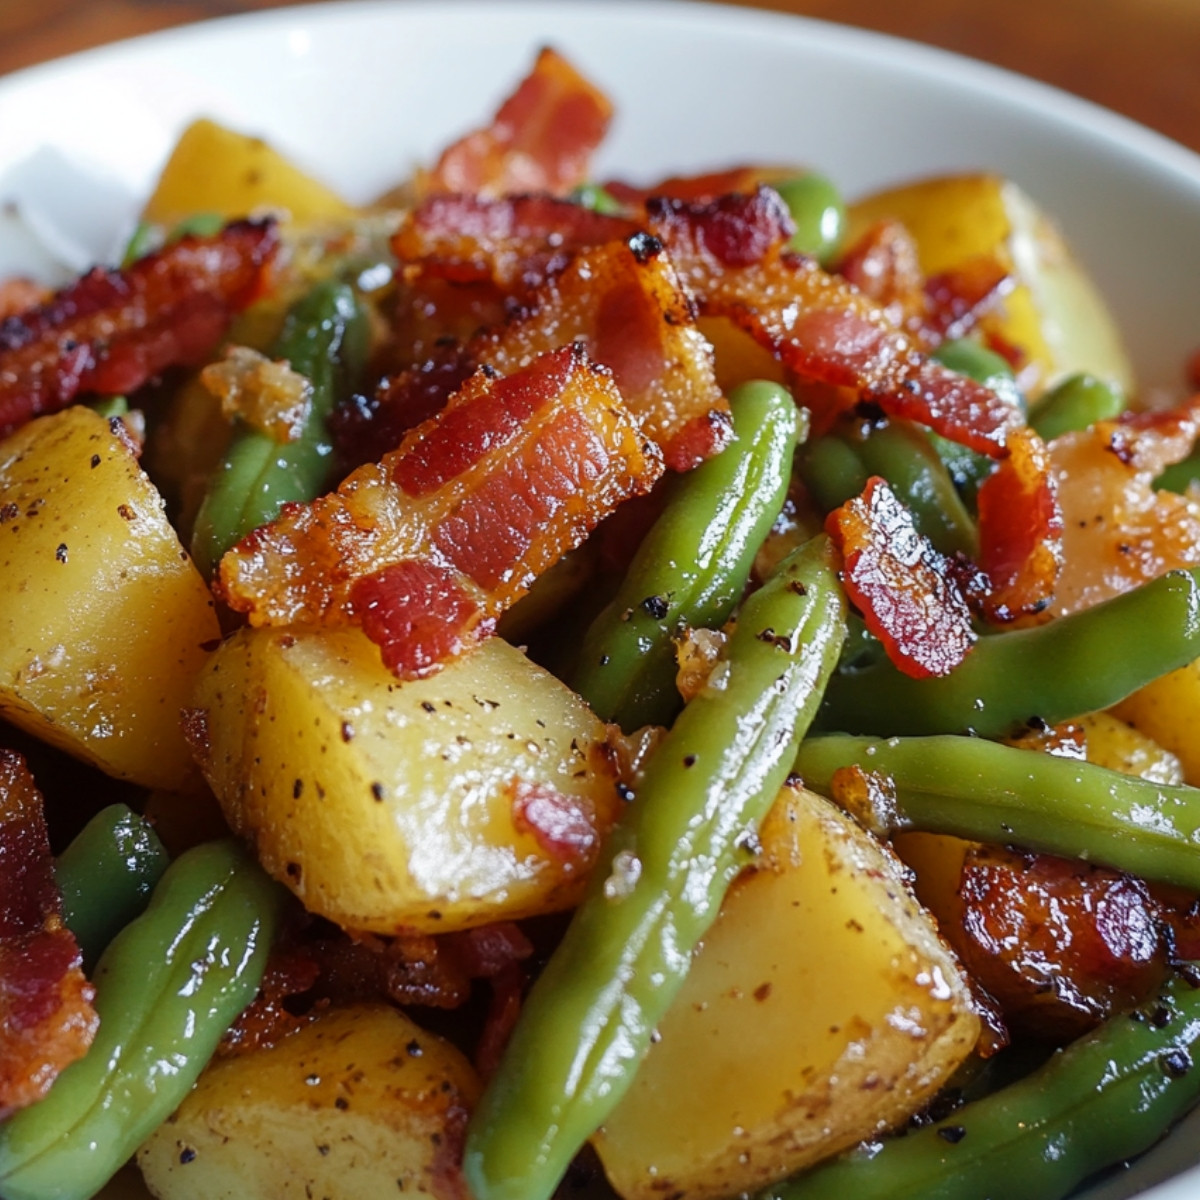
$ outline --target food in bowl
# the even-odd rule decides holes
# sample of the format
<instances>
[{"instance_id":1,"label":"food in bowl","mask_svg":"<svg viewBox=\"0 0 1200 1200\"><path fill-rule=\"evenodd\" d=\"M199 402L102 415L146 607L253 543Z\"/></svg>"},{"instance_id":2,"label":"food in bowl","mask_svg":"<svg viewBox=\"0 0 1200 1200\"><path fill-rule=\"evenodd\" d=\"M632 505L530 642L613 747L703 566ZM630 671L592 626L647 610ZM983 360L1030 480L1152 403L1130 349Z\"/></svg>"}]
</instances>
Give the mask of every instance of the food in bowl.
<instances>
[{"instance_id":1,"label":"food in bowl","mask_svg":"<svg viewBox=\"0 0 1200 1200\"><path fill-rule=\"evenodd\" d=\"M384 1185L488 1197L548 1196L588 1141L620 1196L927 1192L946 1177L992 1184L998 1155L1024 1188L1054 1193L1150 1143L1193 1098L1195 807L1187 716L1195 702L1195 514L1187 494L1194 405L1130 412L1130 366L1104 307L1044 216L1011 183L986 174L930 181L842 207L830 184L806 169L754 166L645 186L589 182L588 159L608 120L607 98L549 50L488 127L457 142L410 184L402 207L358 212L255 140L206 121L190 128L163 173L127 262L45 296L7 285L2 454L14 666L3 711L25 730L152 794L134 811L101 814L51 866L39 798L26 765L6 755L6 806L40 903L15 936L62 967L38 981L48 1016L28 1023L0 1137L0 1194L90 1193L133 1151L155 1195L266 1194L286 1169L302 1187L373 1196ZM129 920L91 930L97 860L113 867ZM999 1091L994 1077L1033 1046L1070 1046ZM1024 1177L1049 1140L1059 1152L1048 1175ZM1086 1100L1098 1148L1067 1117Z\"/></svg>"}]
</instances>

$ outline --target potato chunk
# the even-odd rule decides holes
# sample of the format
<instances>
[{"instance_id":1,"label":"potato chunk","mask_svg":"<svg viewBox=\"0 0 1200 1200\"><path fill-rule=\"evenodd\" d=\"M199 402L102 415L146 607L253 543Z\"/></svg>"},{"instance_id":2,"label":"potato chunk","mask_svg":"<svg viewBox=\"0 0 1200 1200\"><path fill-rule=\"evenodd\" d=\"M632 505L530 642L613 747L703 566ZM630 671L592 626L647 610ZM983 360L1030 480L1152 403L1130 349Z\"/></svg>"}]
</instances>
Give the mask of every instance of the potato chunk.
<instances>
[{"instance_id":1,"label":"potato chunk","mask_svg":"<svg viewBox=\"0 0 1200 1200\"><path fill-rule=\"evenodd\" d=\"M150 1191L161 1200L291 1200L322 1196L330 1200L365 1200L398 1195L464 1195L459 1175L462 1136L480 1087L472 1068L457 1048L423 1031L397 1010L381 1005L334 1009L271 1048L212 1062L175 1114L140 1149L137 1160Z\"/></svg>"},{"instance_id":2,"label":"potato chunk","mask_svg":"<svg viewBox=\"0 0 1200 1200\"><path fill-rule=\"evenodd\" d=\"M209 642L220 637L211 595L163 514L163 502L117 429L87 408L75 407L32 421L0 444L0 716L115 776L153 787L177 789L192 769L189 751L180 731L180 711L189 700Z\"/></svg>"},{"instance_id":3,"label":"potato chunk","mask_svg":"<svg viewBox=\"0 0 1200 1200\"><path fill-rule=\"evenodd\" d=\"M1094 284L1073 256L1054 224L1017 185L996 175L981 173L931 178L869 196L850 206L847 245L876 220L893 217L905 224L917 242L920 265L928 275L956 267L977 255L992 255L1013 273L1018 284L997 312L985 318L983 328L994 331L1027 354L1032 371L1023 381L1034 393L1075 371L1088 371L1131 390L1132 369L1118 331Z\"/></svg>"},{"instance_id":4,"label":"potato chunk","mask_svg":"<svg viewBox=\"0 0 1200 1200\"><path fill-rule=\"evenodd\" d=\"M594 1141L611 1183L625 1200L731 1196L780 1178L902 1121L932 1095L975 1044L980 1027L956 963L905 888L897 861L825 800L799 789L783 791L761 830L763 852L758 869L743 874L731 890L629 1091Z\"/></svg>"},{"instance_id":5,"label":"potato chunk","mask_svg":"<svg viewBox=\"0 0 1200 1200\"><path fill-rule=\"evenodd\" d=\"M305 906L345 927L384 933L410 929L440 932L567 907L576 901L602 833L610 826L619 803L613 766L604 751L606 729L576 695L503 640L492 638L430 679L400 682L381 665L378 649L357 629L287 630L241 630L217 652L199 684L191 726L198 757L232 827L255 841L265 869L294 890Z\"/></svg>"}]
</instances>

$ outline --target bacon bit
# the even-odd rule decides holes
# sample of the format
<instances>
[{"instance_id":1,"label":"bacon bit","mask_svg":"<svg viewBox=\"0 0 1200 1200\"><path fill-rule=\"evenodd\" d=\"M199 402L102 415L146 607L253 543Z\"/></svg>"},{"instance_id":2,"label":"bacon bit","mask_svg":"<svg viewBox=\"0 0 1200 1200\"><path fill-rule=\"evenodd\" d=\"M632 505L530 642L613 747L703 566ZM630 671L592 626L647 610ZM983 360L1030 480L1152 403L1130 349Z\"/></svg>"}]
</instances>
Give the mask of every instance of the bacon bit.
<instances>
[{"instance_id":1,"label":"bacon bit","mask_svg":"<svg viewBox=\"0 0 1200 1200\"><path fill-rule=\"evenodd\" d=\"M0 281L0 319L17 316L46 302L51 294L48 289L32 280L21 277L16 277Z\"/></svg>"},{"instance_id":2,"label":"bacon bit","mask_svg":"<svg viewBox=\"0 0 1200 1200\"><path fill-rule=\"evenodd\" d=\"M1063 569L1050 609L1054 616L1079 611L1160 576L1170 569L1200 566L1200 506L1190 497L1154 489L1154 481L1165 467L1187 456L1200 430L1200 396L1172 410L1130 415L1056 438L1049 447L1050 468L1057 485L1063 518Z\"/></svg>"},{"instance_id":3,"label":"bacon bit","mask_svg":"<svg viewBox=\"0 0 1200 1200\"><path fill-rule=\"evenodd\" d=\"M728 640L728 634L724 631L696 628L687 630L676 643L677 670L676 675L676 687L684 702L688 702L705 689L717 668L724 660L724 653Z\"/></svg>"},{"instance_id":4,"label":"bacon bit","mask_svg":"<svg viewBox=\"0 0 1200 1200\"><path fill-rule=\"evenodd\" d=\"M290 947L272 950L258 993L223 1036L216 1052L220 1057L231 1057L269 1048L314 1020L328 1005L328 1001L302 1006L295 1004L295 998L312 991L321 976L321 966L305 948Z\"/></svg>"},{"instance_id":5,"label":"bacon bit","mask_svg":"<svg viewBox=\"0 0 1200 1200\"><path fill-rule=\"evenodd\" d=\"M853 390L854 397L875 402L888 414L918 421L950 439L992 457L1003 457L1008 433L1023 423L1022 415L996 393L925 358L917 340L888 321L887 314L845 280L825 273L814 261L786 250L791 221L779 196L765 187L752 197L726 196L708 205L692 205L670 200L654 200L648 206L651 230L662 239L683 280L696 295L702 314L727 317L770 351L801 379ZM828 424L837 413L815 413L818 429Z\"/></svg>"},{"instance_id":6,"label":"bacon bit","mask_svg":"<svg viewBox=\"0 0 1200 1200\"><path fill-rule=\"evenodd\" d=\"M609 100L551 48L540 51L532 71L498 110L490 127L470 133L444 151L433 171L419 181L424 192L481 193L485 195L541 191L563 195L587 180L589 158L604 137L613 112Z\"/></svg>"},{"instance_id":7,"label":"bacon bit","mask_svg":"<svg viewBox=\"0 0 1200 1200\"><path fill-rule=\"evenodd\" d=\"M881 477L870 478L862 494L829 513L825 527L844 558L842 578L848 596L859 609L869 630L882 642L892 662L911 677L945 676L962 663L975 640L968 606L945 559L915 527L912 516Z\"/></svg>"},{"instance_id":8,"label":"bacon bit","mask_svg":"<svg viewBox=\"0 0 1200 1200\"><path fill-rule=\"evenodd\" d=\"M289 505L274 522L253 532L223 559L219 579L230 604L257 625L359 622L381 644L403 678L431 672L446 657L477 641L538 575L586 538L589 531L624 499L648 491L663 471L660 457L621 404L609 373L593 365L578 347L568 346L535 359L530 367L501 381L482 371L474 375L443 414L410 433L397 451L352 473L335 492L308 505ZM443 428L482 430L467 410L476 404L506 427L503 438L476 437L466 449L442 434ZM505 422L504 413L521 413L521 422Z\"/></svg>"},{"instance_id":9,"label":"bacon bit","mask_svg":"<svg viewBox=\"0 0 1200 1200\"><path fill-rule=\"evenodd\" d=\"M990 621L1004 623L1045 611L1053 598L1063 564L1063 520L1047 447L1032 429L1024 428L1009 437L1010 454L982 484L977 497L980 543L980 565L989 582L982 608Z\"/></svg>"},{"instance_id":10,"label":"bacon bit","mask_svg":"<svg viewBox=\"0 0 1200 1200\"><path fill-rule=\"evenodd\" d=\"M733 193L752 194L763 184L769 184L798 174L793 168L744 165L696 175L669 177L647 187L638 187L619 180L607 181L603 187L618 202L630 208L640 207L653 198L667 197L692 203L710 203L719 197Z\"/></svg>"},{"instance_id":11,"label":"bacon bit","mask_svg":"<svg viewBox=\"0 0 1200 1200\"><path fill-rule=\"evenodd\" d=\"M497 922L467 930L457 931L442 936L439 941L442 950L453 955L469 979L495 978L533 955L533 946L519 926L512 922Z\"/></svg>"},{"instance_id":12,"label":"bacon bit","mask_svg":"<svg viewBox=\"0 0 1200 1200\"><path fill-rule=\"evenodd\" d=\"M487 1083L498 1070L504 1052L520 1014L524 991L525 975L519 967L512 965L491 980L492 991L487 1014L474 1056L474 1064L483 1082Z\"/></svg>"},{"instance_id":13,"label":"bacon bit","mask_svg":"<svg viewBox=\"0 0 1200 1200\"><path fill-rule=\"evenodd\" d=\"M21 756L0 748L0 1119L44 1096L61 1070L87 1052L99 1023L91 1003L95 990L83 975L81 955L73 934L62 924L62 899L55 880L41 797Z\"/></svg>"},{"instance_id":14,"label":"bacon bit","mask_svg":"<svg viewBox=\"0 0 1200 1200\"><path fill-rule=\"evenodd\" d=\"M273 361L254 349L243 346L229 346L221 360L210 364L202 370L200 377L205 388L220 401L223 415L229 420L238 418L254 429L281 443L293 442L300 437L311 411L313 386L310 380L295 370L285 361Z\"/></svg>"},{"instance_id":15,"label":"bacon bit","mask_svg":"<svg viewBox=\"0 0 1200 1200\"><path fill-rule=\"evenodd\" d=\"M518 832L531 834L544 852L564 865L566 871L585 870L592 865L598 852L600 839L594 811L578 797L568 797L548 785L515 780L511 784L513 821Z\"/></svg>"},{"instance_id":16,"label":"bacon bit","mask_svg":"<svg viewBox=\"0 0 1200 1200\"><path fill-rule=\"evenodd\" d=\"M201 365L224 335L233 313L250 304L263 290L266 271L279 243L274 223L234 222L212 238L188 237L119 271L96 268L37 308L0 320L0 437L34 417L63 408L83 393L131 393L171 365Z\"/></svg>"},{"instance_id":17,"label":"bacon bit","mask_svg":"<svg viewBox=\"0 0 1200 1200\"><path fill-rule=\"evenodd\" d=\"M968 974L1000 1004L1009 1025L1074 1038L1110 1015L1140 1002L1161 979L1166 960L1162 913L1143 882L1127 875L1042 854L1025 854L992 846L971 847L964 859L958 892L963 906L961 923L941 923L941 929L959 955Z\"/></svg>"}]
</instances>

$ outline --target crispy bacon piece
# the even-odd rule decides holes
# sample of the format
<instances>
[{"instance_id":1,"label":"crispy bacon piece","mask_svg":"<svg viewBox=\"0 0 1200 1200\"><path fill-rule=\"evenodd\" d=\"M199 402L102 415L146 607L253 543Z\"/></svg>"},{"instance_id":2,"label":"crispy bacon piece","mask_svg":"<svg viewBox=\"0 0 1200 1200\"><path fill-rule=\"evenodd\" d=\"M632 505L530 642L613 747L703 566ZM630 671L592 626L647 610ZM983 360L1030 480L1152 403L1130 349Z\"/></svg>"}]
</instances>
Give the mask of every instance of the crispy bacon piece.
<instances>
[{"instance_id":1,"label":"crispy bacon piece","mask_svg":"<svg viewBox=\"0 0 1200 1200\"><path fill-rule=\"evenodd\" d=\"M600 839L595 812L584 798L567 796L548 785L514 780L512 806L515 827L520 831L531 833L544 851L565 865L567 870L585 870L591 866L598 852Z\"/></svg>"},{"instance_id":2,"label":"crispy bacon piece","mask_svg":"<svg viewBox=\"0 0 1200 1200\"><path fill-rule=\"evenodd\" d=\"M119 271L96 268L39 306L0 321L0 437L38 415L64 408L80 394L132 392L171 365L201 365L223 337L233 314L256 298L264 287L266 272L279 240L272 222L233 222L213 238L188 237Z\"/></svg>"},{"instance_id":3,"label":"crispy bacon piece","mask_svg":"<svg viewBox=\"0 0 1200 1200\"><path fill-rule=\"evenodd\" d=\"M50 293L48 289L32 280L21 277L14 277L0 281L0 320L19 315L49 300Z\"/></svg>"},{"instance_id":4,"label":"crispy bacon piece","mask_svg":"<svg viewBox=\"0 0 1200 1200\"><path fill-rule=\"evenodd\" d=\"M884 480L878 476L870 478L862 494L829 513L825 527L843 555L842 579L848 596L860 611L868 628L883 644L891 660L905 673L915 678L945 675L962 663L975 640L968 605L946 560L916 528L911 515Z\"/></svg>"},{"instance_id":5,"label":"crispy bacon piece","mask_svg":"<svg viewBox=\"0 0 1200 1200\"><path fill-rule=\"evenodd\" d=\"M1141 881L1121 873L1042 854L1023 853L994 846L978 846L966 852L960 880L961 921L941 922L940 927L959 955L968 974L999 1003L1009 1026L1074 1038L1113 1013L1136 1004L1160 981L1166 960L1162 912Z\"/></svg>"},{"instance_id":6,"label":"crispy bacon piece","mask_svg":"<svg viewBox=\"0 0 1200 1200\"><path fill-rule=\"evenodd\" d=\"M1047 447L1032 429L1022 428L1009 437L1010 454L982 484L977 497L981 567L989 582L981 604L989 621L1004 623L1043 612L1052 601L1063 565L1063 521Z\"/></svg>"},{"instance_id":7,"label":"crispy bacon piece","mask_svg":"<svg viewBox=\"0 0 1200 1200\"><path fill-rule=\"evenodd\" d=\"M651 199L664 197L696 203L708 203L731 193L754 193L762 183L768 184L797 175L792 168L740 165L713 172L684 176L671 176L649 186L634 186L618 179L604 183L605 190L619 202L632 209L643 206Z\"/></svg>"},{"instance_id":8,"label":"crispy bacon piece","mask_svg":"<svg viewBox=\"0 0 1200 1200\"><path fill-rule=\"evenodd\" d=\"M401 374L378 400L376 410L356 425L357 437L369 436L373 425L384 439L413 415L438 408L438 392L480 365L504 375L524 368L537 356L572 342L584 346L590 358L611 370L623 401L662 451L668 468L687 471L723 448L733 436L727 403L714 378L710 345L696 327L691 302L660 242L643 234L580 251L565 269L543 281L523 309L502 325L481 331L462 348Z\"/></svg>"},{"instance_id":9,"label":"crispy bacon piece","mask_svg":"<svg viewBox=\"0 0 1200 1200\"><path fill-rule=\"evenodd\" d=\"M497 618L545 571L624 499L647 491L663 472L661 457L622 405L608 371L592 363L578 346L570 345L535 358L529 366L501 379L483 369L471 378L442 414L410 433L397 451L352 473L333 494L285 509L275 521L249 535L221 561L220 583L231 606L249 614L252 625L360 622L403 678L432 673L445 659L488 634Z\"/></svg>"},{"instance_id":10,"label":"crispy bacon piece","mask_svg":"<svg viewBox=\"0 0 1200 1200\"><path fill-rule=\"evenodd\" d=\"M612 106L606 96L581 76L567 60L550 48L541 49L531 72L498 110L490 127L470 133L445 149L433 171L420 181L424 191L491 194L538 191L564 194L587 180L590 156L603 139L612 116Z\"/></svg>"},{"instance_id":11,"label":"crispy bacon piece","mask_svg":"<svg viewBox=\"0 0 1200 1200\"><path fill-rule=\"evenodd\" d=\"M1003 457L1008 433L1022 423L1021 414L991 390L955 374L925 357L916 339L894 326L878 306L843 279L825 273L813 260L790 253L785 246L793 228L780 197L765 187L752 196L728 195L704 206L666 199L649 202L650 229L661 238L686 285L695 293L702 313L727 317L767 348L801 379L853 390L855 398L874 401L888 414L914 420L957 442L992 457ZM815 414L821 425L837 413Z\"/></svg>"},{"instance_id":12,"label":"crispy bacon piece","mask_svg":"<svg viewBox=\"0 0 1200 1200\"><path fill-rule=\"evenodd\" d=\"M62 923L62 899L55 880L41 797L20 755L0 748L0 1119L42 1097L62 1069L85 1053L99 1025L91 1003L95 990L83 975L80 951L73 935Z\"/></svg>"},{"instance_id":13,"label":"crispy bacon piece","mask_svg":"<svg viewBox=\"0 0 1200 1200\"><path fill-rule=\"evenodd\" d=\"M1049 610L1056 616L1080 610L1156 578L1172 568L1200 566L1200 507L1186 496L1154 489L1154 481L1167 466L1188 456L1200 430L1200 395L1172 410L1132 414L1054 439L1049 448L1050 468L1057 485L1063 518L1063 569Z\"/></svg>"}]
</instances>

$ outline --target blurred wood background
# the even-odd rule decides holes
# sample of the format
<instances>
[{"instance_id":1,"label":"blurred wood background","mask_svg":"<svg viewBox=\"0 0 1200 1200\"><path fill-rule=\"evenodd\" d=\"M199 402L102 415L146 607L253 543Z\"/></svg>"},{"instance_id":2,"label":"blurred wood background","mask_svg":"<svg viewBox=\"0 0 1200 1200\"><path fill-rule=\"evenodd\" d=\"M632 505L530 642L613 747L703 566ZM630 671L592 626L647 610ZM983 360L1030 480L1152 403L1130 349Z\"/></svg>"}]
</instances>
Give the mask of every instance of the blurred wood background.
<instances>
[{"instance_id":1,"label":"blurred wood background","mask_svg":"<svg viewBox=\"0 0 1200 1200\"><path fill-rule=\"evenodd\" d=\"M754 6L772 8L860 26L910 38L983 59L1061 87L1117 110L1200 152L1200 0L905 0L753 0ZM0 74L102 43L209 17L281 5L281 0L0 0Z\"/></svg>"}]
</instances>

